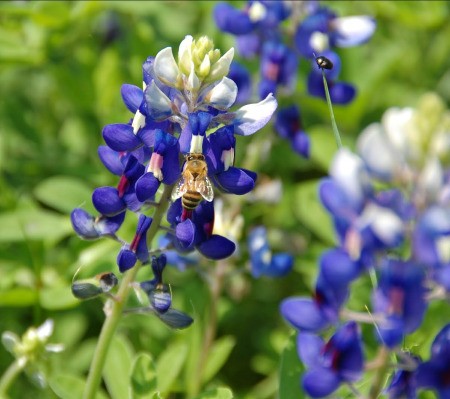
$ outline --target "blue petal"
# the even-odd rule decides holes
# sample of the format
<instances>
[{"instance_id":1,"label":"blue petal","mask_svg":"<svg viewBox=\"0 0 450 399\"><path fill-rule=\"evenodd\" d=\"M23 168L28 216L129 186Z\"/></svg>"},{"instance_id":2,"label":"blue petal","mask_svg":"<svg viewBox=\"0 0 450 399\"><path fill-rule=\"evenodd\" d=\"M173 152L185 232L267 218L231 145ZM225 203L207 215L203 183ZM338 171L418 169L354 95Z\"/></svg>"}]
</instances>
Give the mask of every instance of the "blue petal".
<instances>
[{"instance_id":1,"label":"blue petal","mask_svg":"<svg viewBox=\"0 0 450 399\"><path fill-rule=\"evenodd\" d=\"M83 239L90 240L99 238L99 234L95 228L95 218L83 209L77 208L71 212L71 220L73 228L78 235Z\"/></svg>"},{"instance_id":2,"label":"blue petal","mask_svg":"<svg viewBox=\"0 0 450 399\"><path fill-rule=\"evenodd\" d=\"M308 371L304 374L302 381L303 387L306 393L313 398L321 398L329 395L335 391L339 386L340 382L341 382L337 374L330 370L326 368L315 368Z\"/></svg>"},{"instance_id":3,"label":"blue petal","mask_svg":"<svg viewBox=\"0 0 450 399\"><path fill-rule=\"evenodd\" d=\"M153 199L160 185L160 181L154 177L153 173L146 173L140 177L137 181L135 187L135 191L137 199L141 202L145 202L147 200Z\"/></svg>"},{"instance_id":4,"label":"blue petal","mask_svg":"<svg viewBox=\"0 0 450 399\"><path fill-rule=\"evenodd\" d=\"M93 204L97 211L102 214L108 216L113 216L125 211L126 205L122 198L119 197L118 189L111 187L100 187L94 190L92 197Z\"/></svg>"},{"instance_id":5,"label":"blue petal","mask_svg":"<svg viewBox=\"0 0 450 399\"><path fill-rule=\"evenodd\" d=\"M234 253L236 246L232 241L222 236L213 234L209 239L201 243L196 247L199 251L203 255L208 258L216 260L222 259L226 258L230 256Z\"/></svg>"},{"instance_id":6,"label":"blue petal","mask_svg":"<svg viewBox=\"0 0 450 399\"><path fill-rule=\"evenodd\" d=\"M214 18L218 27L224 32L231 33L236 35L240 35L245 34L251 32L253 28L253 24L250 19L247 13L242 11L238 10L226 3L220 3L214 7Z\"/></svg>"},{"instance_id":7,"label":"blue petal","mask_svg":"<svg viewBox=\"0 0 450 399\"><path fill-rule=\"evenodd\" d=\"M360 271L359 265L351 259L347 253L340 248L327 250L320 258L320 266L323 277L331 284L335 284L341 286L346 286L359 275Z\"/></svg>"},{"instance_id":8,"label":"blue petal","mask_svg":"<svg viewBox=\"0 0 450 399\"><path fill-rule=\"evenodd\" d=\"M122 249L119 253L117 257L117 263L119 267L120 272L123 273L128 270L132 268L135 264L137 260L137 258L136 254L132 251L128 249Z\"/></svg>"},{"instance_id":9,"label":"blue petal","mask_svg":"<svg viewBox=\"0 0 450 399\"><path fill-rule=\"evenodd\" d=\"M329 88L330 92L330 98L333 103L338 104L347 104L353 100L356 94L356 90L354 86L348 83L340 82L336 82Z\"/></svg>"},{"instance_id":10,"label":"blue petal","mask_svg":"<svg viewBox=\"0 0 450 399\"><path fill-rule=\"evenodd\" d=\"M118 152L113 150L107 146L102 145L98 147L98 155L100 159L107 169L112 173L119 176L122 175L124 168L122 161L122 156Z\"/></svg>"},{"instance_id":11,"label":"blue petal","mask_svg":"<svg viewBox=\"0 0 450 399\"><path fill-rule=\"evenodd\" d=\"M194 245L195 237L195 226L193 222L189 219L188 219L176 225L176 236L179 241L184 249L190 248Z\"/></svg>"},{"instance_id":12,"label":"blue petal","mask_svg":"<svg viewBox=\"0 0 450 399\"><path fill-rule=\"evenodd\" d=\"M230 193L241 195L245 194L251 191L254 187L256 179L256 173L243 169L232 167L230 167L227 171L219 173L215 176L220 188L224 191Z\"/></svg>"},{"instance_id":13,"label":"blue petal","mask_svg":"<svg viewBox=\"0 0 450 399\"><path fill-rule=\"evenodd\" d=\"M133 150L142 144L138 137L134 136L132 125L124 124L111 124L105 126L102 133L105 141L108 146L112 149L119 152L125 151L129 151Z\"/></svg>"},{"instance_id":14,"label":"blue petal","mask_svg":"<svg viewBox=\"0 0 450 399\"><path fill-rule=\"evenodd\" d=\"M268 271L268 275L274 277L280 277L284 276L289 273L292 269L294 262L293 256L287 253L279 253L272 256L272 261L270 267Z\"/></svg>"},{"instance_id":15,"label":"blue petal","mask_svg":"<svg viewBox=\"0 0 450 399\"><path fill-rule=\"evenodd\" d=\"M102 217L97 220L95 227L97 231L101 236L108 235L113 235L121 226L125 218L126 212L123 212L115 216L109 217Z\"/></svg>"},{"instance_id":16,"label":"blue petal","mask_svg":"<svg viewBox=\"0 0 450 399\"><path fill-rule=\"evenodd\" d=\"M121 92L122 98L126 106L132 113L136 113L143 99L143 91L139 87L129 84L123 84L121 88Z\"/></svg>"},{"instance_id":17,"label":"blue petal","mask_svg":"<svg viewBox=\"0 0 450 399\"><path fill-rule=\"evenodd\" d=\"M251 92L251 80L250 75L247 69L243 66L237 62L233 61L230 67L229 75L227 76L235 82L238 88L238 93L236 99L236 103L245 103L250 98Z\"/></svg>"},{"instance_id":18,"label":"blue petal","mask_svg":"<svg viewBox=\"0 0 450 399\"><path fill-rule=\"evenodd\" d=\"M300 130L294 137L292 141L292 146L293 148L297 153L305 158L309 158L310 154L310 139L308 135L304 132Z\"/></svg>"},{"instance_id":19,"label":"blue petal","mask_svg":"<svg viewBox=\"0 0 450 399\"><path fill-rule=\"evenodd\" d=\"M303 363L308 367L315 367L319 366L324 345L323 339L315 334L303 332L299 332L297 339L297 348L298 354Z\"/></svg>"},{"instance_id":20,"label":"blue petal","mask_svg":"<svg viewBox=\"0 0 450 399\"><path fill-rule=\"evenodd\" d=\"M261 45L261 40L260 36L256 33L248 33L250 34L240 35L236 38L236 42L239 54L244 58L252 58L257 55L260 51Z\"/></svg>"},{"instance_id":21,"label":"blue petal","mask_svg":"<svg viewBox=\"0 0 450 399\"><path fill-rule=\"evenodd\" d=\"M286 320L296 328L301 330L315 332L322 330L329 325L329 322L316 303L310 299L294 297L293 298L289 298L283 301L280 307L281 314Z\"/></svg>"}]
</instances>

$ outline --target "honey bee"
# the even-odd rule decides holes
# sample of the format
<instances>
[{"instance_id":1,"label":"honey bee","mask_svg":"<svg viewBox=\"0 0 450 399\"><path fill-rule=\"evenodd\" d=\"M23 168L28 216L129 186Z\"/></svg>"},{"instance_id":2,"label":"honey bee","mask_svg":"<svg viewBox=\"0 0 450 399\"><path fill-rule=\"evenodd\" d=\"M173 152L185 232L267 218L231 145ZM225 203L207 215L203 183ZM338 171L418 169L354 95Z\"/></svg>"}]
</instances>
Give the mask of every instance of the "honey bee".
<instances>
[{"instance_id":1,"label":"honey bee","mask_svg":"<svg viewBox=\"0 0 450 399\"><path fill-rule=\"evenodd\" d=\"M174 190L172 197L172 201L182 197L182 207L188 211L194 210L203 198L210 203L213 199L214 195L211 183L207 176L208 171L204 155L200 153L190 153L185 156L186 161L183 169L182 176Z\"/></svg>"}]
</instances>

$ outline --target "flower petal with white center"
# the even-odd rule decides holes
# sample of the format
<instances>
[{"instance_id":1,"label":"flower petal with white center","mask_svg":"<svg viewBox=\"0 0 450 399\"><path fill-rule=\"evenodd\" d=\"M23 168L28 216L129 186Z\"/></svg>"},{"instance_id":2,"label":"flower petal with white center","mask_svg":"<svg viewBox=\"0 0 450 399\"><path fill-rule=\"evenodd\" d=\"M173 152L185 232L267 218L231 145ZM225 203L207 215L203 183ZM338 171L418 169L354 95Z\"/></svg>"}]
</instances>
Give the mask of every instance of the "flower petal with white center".
<instances>
[{"instance_id":1,"label":"flower petal with white center","mask_svg":"<svg viewBox=\"0 0 450 399\"><path fill-rule=\"evenodd\" d=\"M386 134L390 141L393 145L404 157L408 155L408 147L406 131L407 129L407 125L412 119L415 111L411 108L404 108L402 109L394 107L387 110L383 115L382 120L382 124Z\"/></svg>"},{"instance_id":2,"label":"flower petal with white center","mask_svg":"<svg viewBox=\"0 0 450 399\"><path fill-rule=\"evenodd\" d=\"M249 104L240 108L235 114L236 116L234 124L235 128L235 133L240 135L247 136L252 134L259 130L267 124L275 111L278 104L272 93L270 93L265 99L258 103L254 104Z\"/></svg>"},{"instance_id":3,"label":"flower petal with white center","mask_svg":"<svg viewBox=\"0 0 450 399\"><path fill-rule=\"evenodd\" d=\"M177 84L179 72L178 66L174 58L171 47L167 47L159 52L156 56L154 62L154 72L160 81L169 86L173 87L177 87Z\"/></svg>"},{"instance_id":4,"label":"flower petal with white center","mask_svg":"<svg viewBox=\"0 0 450 399\"><path fill-rule=\"evenodd\" d=\"M335 18L332 22L332 29L336 32L335 43L338 47L349 47L361 44L366 42L371 38L375 31L376 27L376 22L374 18L367 16L351 16L347 17Z\"/></svg>"},{"instance_id":5,"label":"flower petal with white center","mask_svg":"<svg viewBox=\"0 0 450 399\"><path fill-rule=\"evenodd\" d=\"M444 174L440 161L435 157L430 157L426 162L424 167L421 172L418 179L418 187L419 191L424 197L427 201L431 202L435 202L438 196L443 185L444 179Z\"/></svg>"},{"instance_id":6,"label":"flower petal with white center","mask_svg":"<svg viewBox=\"0 0 450 399\"><path fill-rule=\"evenodd\" d=\"M165 119L173 114L172 107L172 103L170 99L161 91L153 80L150 86L146 90L144 94L146 102L148 107L148 111L151 117L158 121Z\"/></svg>"},{"instance_id":7,"label":"flower petal with white center","mask_svg":"<svg viewBox=\"0 0 450 399\"><path fill-rule=\"evenodd\" d=\"M211 66L210 72L205 81L210 83L218 80L222 78L228 74L230 67L232 61L234 56L234 48L229 49L218 61Z\"/></svg>"},{"instance_id":8,"label":"flower petal with white center","mask_svg":"<svg viewBox=\"0 0 450 399\"><path fill-rule=\"evenodd\" d=\"M205 97L205 101L215 108L221 110L226 110L230 108L235 102L238 90L236 83L232 80L226 77L224 77Z\"/></svg>"}]
</instances>

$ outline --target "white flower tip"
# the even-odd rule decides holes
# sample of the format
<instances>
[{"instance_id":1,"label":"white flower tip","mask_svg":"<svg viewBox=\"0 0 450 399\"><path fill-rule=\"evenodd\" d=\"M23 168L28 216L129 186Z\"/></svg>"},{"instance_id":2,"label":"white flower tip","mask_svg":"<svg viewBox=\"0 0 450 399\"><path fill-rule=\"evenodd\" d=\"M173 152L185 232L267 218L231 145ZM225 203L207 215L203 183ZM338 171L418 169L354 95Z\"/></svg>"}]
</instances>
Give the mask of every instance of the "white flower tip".
<instances>
[{"instance_id":1,"label":"white flower tip","mask_svg":"<svg viewBox=\"0 0 450 399\"><path fill-rule=\"evenodd\" d=\"M172 87L176 87L179 73L178 65L175 61L171 47L167 47L157 53L154 62L154 72L157 77L162 82Z\"/></svg>"},{"instance_id":2,"label":"white flower tip","mask_svg":"<svg viewBox=\"0 0 450 399\"><path fill-rule=\"evenodd\" d=\"M42 325L38 327L36 331L38 336L39 340L44 341L45 341L52 335L54 327L54 323L52 319L47 319Z\"/></svg>"}]
</instances>

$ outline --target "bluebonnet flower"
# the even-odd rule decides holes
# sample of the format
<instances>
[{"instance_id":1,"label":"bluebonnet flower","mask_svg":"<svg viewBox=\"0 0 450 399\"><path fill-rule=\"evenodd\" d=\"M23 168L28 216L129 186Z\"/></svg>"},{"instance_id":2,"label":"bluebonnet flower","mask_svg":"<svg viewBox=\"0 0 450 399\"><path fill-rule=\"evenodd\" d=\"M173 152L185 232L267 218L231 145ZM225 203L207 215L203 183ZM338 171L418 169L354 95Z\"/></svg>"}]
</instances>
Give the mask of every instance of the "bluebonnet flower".
<instances>
[{"instance_id":1,"label":"bluebonnet flower","mask_svg":"<svg viewBox=\"0 0 450 399\"><path fill-rule=\"evenodd\" d=\"M416 379L418 388L430 388L437 392L439 399L445 399L450 397L450 383L448 377L450 373L450 324L447 324L437 335L434 340L431 347L431 355L429 360L419 365L418 369L416 371Z\"/></svg>"},{"instance_id":2,"label":"bluebonnet flower","mask_svg":"<svg viewBox=\"0 0 450 399\"><path fill-rule=\"evenodd\" d=\"M360 272L360 268L357 262L353 261L345 251L336 248L323 253L320 259L320 272L317 281L313 298L294 297L286 299L281 303L280 310L282 315L289 323L299 330L317 332L335 323L339 320L339 314L341 307L347 299L349 291L349 284L357 277Z\"/></svg>"},{"instance_id":3,"label":"bluebonnet flower","mask_svg":"<svg viewBox=\"0 0 450 399\"><path fill-rule=\"evenodd\" d=\"M279 135L283 138L290 140L293 149L305 158L309 158L310 152L310 141L309 137L304 130L301 122L300 111L296 105L291 105L291 106L279 109L276 116L275 128Z\"/></svg>"},{"instance_id":4,"label":"bluebonnet flower","mask_svg":"<svg viewBox=\"0 0 450 399\"><path fill-rule=\"evenodd\" d=\"M450 287L450 259L448 248L450 233L450 164L448 160L450 119L442 101L433 94L422 98L417 109L390 109L384 115L381 123L372 124L363 131L357 142L358 153L354 154L345 148L340 149L331 163L330 177L322 180L319 187L319 198L332 218L337 240L337 247L324 253L320 261L320 269L313 297L291 297L282 302L280 310L284 318L301 333L316 333L336 324L342 319L353 318L357 321L368 322L375 326L374 332L382 345L381 354L395 353L407 335L415 331L421 326L430 301L446 297ZM416 390L421 387L435 389L441 397L448 397L450 391L446 379L449 373L448 353L445 348L450 329L448 325L439 336L430 361L421 364L418 358L406 364L399 362L392 381L386 392L391 398L416 397ZM374 289L372 293L373 314L356 313L344 308L353 280L370 272ZM312 379L311 384L317 391L306 391L311 395L322 395L321 387L314 385ZM333 387L337 380L330 377Z\"/></svg>"},{"instance_id":5,"label":"bluebonnet flower","mask_svg":"<svg viewBox=\"0 0 450 399\"><path fill-rule=\"evenodd\" d=\"M331 99L335 104L348 104L355 98L356 90L353 85L338 80L341 69L341 62L337 53L333 51L335 47L347 47L359 45L369 40L373 34L376 26L374 19L368 16L339 17L328 8L319 6L319 2L314 1L296 2L274 1L247 1L242 11L229 4L219 3L214 10L215 21L220 30L235 35L239 54L245 58L259 57L260 69L258 87L258 95L263 99L269 92L290 94L295 88L300 56L313 61L313 65L307 77L307 90L309 95L326 98L321 70L316 67L314 52L327 57L333 62L334 68L325 72ZM297 107L291 106L277 120L276 130L282 137L290 139L294 150L301 156L308 158L310 150L310 141L304 130L290 125L293 118L299 120ZM242 81L246 73L239 71L237 81ZM295 45L290 44L294 41Z\"/></svg>"},{"instance_id":6,"label":"bluebonnet flower","mask_svg":"<svg viewBox=\"0 0 450 399\"><path fill-rule=\"evenodd\" d=\"M119 269L123 272L133 267L138 260L141 264L149 263L150 255L146 236L152 222L151 212L161 196L158 189L162 186L171 187L181 178L183 169L180 160L190 153L204 154L207 167L207 177L223 192L241 195L249 192L255 185L256 173L234 166L235 135L251 135L266 125L277 107L277 103L271 92L258 104L249 104L235 110L230 110L238 95L237 83L226 76L229 72L234 52L233 48L221 56L220 52L206 36L194 41L193 36L187 36L180 44L177 61L169 47L162 50L154 57L148 57L143 65L143 89L126 83L121 88L122 99L133 116L127 123L118 123L105 126L102 133L107 146L100 146L97 153L108 171L121 178L116 187L100 187L95 190L92 198L95 209L100 213L98 217L91 216L81 209L77 209L70 215L75 231L84 238L91 239L107 236L117 239L123 244L117 258ZM168 245L184 253L196 249L208 258L219 259L232 255L236 244L224 236L214 233L214 205L204 200L192 211L187 211L178 199L171 205L167 217L172 229L167 235L170 240ZM116 236L128 210L139 215L135 236L129 244Z\"/></svg>"},{"instance_id":7,"label":"bluebonnet flower","mask_svg":"<svg viewBox=\"0 0 450 399\"><path fill-rule=\"evenodd\" d=\"M297 344L299 356L308 369L303 376L302 383L304 389L312 398L319 398L327 396L334 392L338 388L341 383L350 382L354 382L361 378L363 370L364 360L361 336L358 325L354 322L349 322L340 327L326 344L319 336L310 333L302 332L298 334Z\"/></svg>"},{"instance_id":8,"label":"bluebonnet flower","mask_svg":"<svg viewBox=\"0 0 450 399\"><path fill-rule=\"evenodd\" d=\"M282 253L272 254L269 246L266 229L262 226L252 229L248 238L248 246L250 254L251 270L253 277L259 277L263 275L271 277L280 277L285 275L290 272L293 266L294 259L289 253Z\"/></svg>"},{"instance_id":9,"label":"bluebonnet flower","mask_svg":"<svg viewBox=\"0 0 450 399\"><path fill-rule=\"evenodd\" d=\"M391 259L386 259L384 264L380 267L380 274L378 286L374 293L374 308L375 312L385 314L385 319L378 327L377 331L383 344L389 347L393 347L401 343L404 336L416 330L420 325L424 316L427 306L425 299L424 273L421 267L411 262L407 262Z\"/></svg>"}]
</instances>

